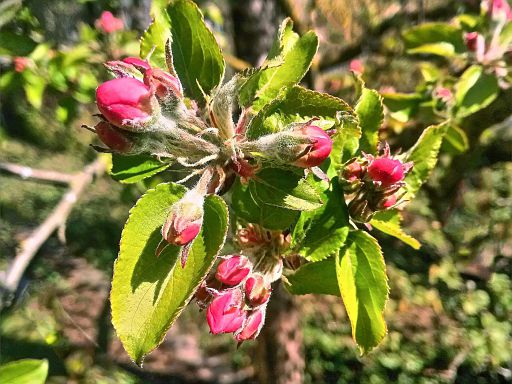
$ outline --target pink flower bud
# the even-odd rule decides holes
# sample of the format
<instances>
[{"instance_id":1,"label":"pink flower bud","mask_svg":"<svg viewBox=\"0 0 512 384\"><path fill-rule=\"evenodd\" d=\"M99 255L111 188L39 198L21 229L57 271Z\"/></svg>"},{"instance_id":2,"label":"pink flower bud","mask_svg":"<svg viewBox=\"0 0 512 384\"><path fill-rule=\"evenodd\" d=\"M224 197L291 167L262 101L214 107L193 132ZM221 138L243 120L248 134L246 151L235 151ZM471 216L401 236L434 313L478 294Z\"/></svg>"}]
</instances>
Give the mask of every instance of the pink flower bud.
<instances>
[{"instance_id":1,"label":"pink flower bud","mask_svg":"<svg viewBox=\"0 0 512 384\"><path fill-rule=\"evenodd\" d=\"M133 149L134 143L128 138L126 134L109 123L104 121L100 121L95 127L95 130L98 137L106 146L116 152L123 153L129 153Z\"/></svg>"},{"instance_id":2,"label":"pink flower bud","mask_svg":"<svg viewBox=\"0 0 512 384\"><path fill-rule=\"evenodd\" d=\"M195 239L200 232L203 220L204 211L203 207L204 197L195 190L191 190L186 193L182 199L177 202L172 206L171 211L165 223L162 228L162 236L169 244L183 246L188 244Z\"/></svg>"},{"instance_id":3,"label":"pink flower bud","mask_svg":"<svg viewBox=\"0 0 512 384\"><path fill-rule=\"evenodd\" d=\"M99 110L109 122L118 127L134 131L140 130L141 126L150 121L153 117L156 101L149 87L137 79L129 77L124 77L107 81L99 86L96 91L96 102Z\"/></svg>"},{"instance_id":4,"label":"pink flower bud","mask_svg":"<svg viewBox=\"0 0 512 384\"><path fill-rule=\"evenodd\" d=\"M483 36L477 32L469 32L464 35L465 44L469 51L474 52L478 61L482 61L484 57L485 51L485 40Z\"/></svg>"},{"instance_id":5,"label":"pink flower bud","mask_svg":"<svg viewBox=\"0 0 512 384\"><path fill-rule=\"evenodd\" d=\"M103 11L99 18L96 22L96 27L102 30L108 34L124 29L124 24L122 19L116 17L109 11Z\"/></svg>"},{"instance_id":6,"label":"pink flower bud","mask_svg":"<svg viewBox=\"0 0 512 384\"><path fill-rule=\"evenodd\" d=\"M254 339L258 336L264 324L265 318L266 307L260 307L247 316L247 318L243 324L241 330L235 334L235 339L240 342L247 340Z\"/></svg>"},{"instance_id":7,"label":"pink flower bud","mask_svg":"<svg viewBox=\"0 0 512 384\"><path fill-rule=\"evenodd\" d=\"M329 135L323 130L320 127L312 125L305 125L295 132L304 136L311 142L304 150L302 155L293 162L293 165L303 168L308 168L320 165L329 155L332 149L332 141Z\"/></svg>"},{"instance_id":8,"label":"pink flower bud","mask_svg":"<svg viewBox=\"0 0 512 384\"><path fill-rule=\"evenodd\" d=\"M144 83L148 86L152 88L156 94L160 99L164 99L170 96L178 97L182 97L181 85L178 79L170 74L158 68L150 68L152 69L147 69L144 75Z\"/></svg>"},{"instance_id":9,"label":"pink flower bud","mask_svg":"<svg viewBox=\"0 0 512 384\"><path fill-rule=\"evenodd\" d=\"M14 70L19 73L23 72L28 65L30 61L30 59L26 57L14 57L13 62L14 66Z\"/></svg>"},{"instance_id":10,"label":"pink flower bud","mask_svg":"<svg viewBox=\"0 0 512 384\"><path fill-rule=\"evenodd\" d=\"M127 57L123 59L122 58L122 62L133 66L139 70L139 71L144 72L147 70L151 69L151 68L150 64L146 61L136 57Z\"/></svg>"},{"instance_id":11,"label":"pink flower bud","mask_svg":"<svg viewBox=\"0 0 512 384\"><path fill-rule=\"evenodd\" d=\"M381 157L373 160L368 167L368 173L371 179L376 182L380 182L381 186L386 187L401 181L405 178L404 165L400 160L396 160L389 157Z\"/></svg>"},{"instance_id":12,"label":"pink flower bud","mask_svg":"<svg viewBox=\"0 0 512 384\"><path fill-rule=\"evenodd\" d=\"M266 282L264 276L258 273L255 273L248 277L245 283L245 296L248 303L252 306L258 306L264 304L269 300L271 293L271 288L270 284Z\"/></svg>"},{"instance_id":13,"label":"pink flower bud","mask_svg":"<svg viewBox=\"0 0 512 384\"><path fill-rule=\"evenodd\" d=\"M346 166L343 171L343 177L346 181L351 182L351 183L361 179L361 178L363 174L363 168L359 162L357 161L353 161Z\"/></svg>"},{"instance_id":14,"label":"pink flower bud","mask_svg":"<svg viewBox=\"0 0 512 384\"><path fill-rule=\"evenodd\" d=\"M446 103L452 100L453 95L451 91L447 88L443 87L439 87L435 89L434 93L434 97L435 97Z\"/></svg>"},{"instance_id":15,"label":"pink flower bud","mask_svg":"<svg viewBox=\"0 0 512 384\"><path fill-rule=\"evenodd\" d=\"M491 19L496 20L502 20L500 19L508 20L512 20L512 10L507 0L484 0L481 4L482 10L490 15Z\"/></svg>"},{"instance_id":16,"label":"pink flower bud","mask_svg":"<svg viewBox=\"0 0 512 384\"><path fill-rule=\"evenodd\" d=\"M231 289L221 293L212 300L207 309L207 320L211 333L215 334L235 332L239 330L243 324L246 317L245 311L242 310L243 301L242 303L243 296L240 289Z\"/></svg>"},{"instance_id":17,"label":"pink flower bud","mask_svg":"<svg viewBox=\"0 0 512 384\"><path fill-rule=\"evenodd\" d=\"M349 64L349 69L353 72L357 74L363 74L364 72L364 66L362 61L358 59L353 59L355 60L351 60Z\"/></svg>"},{"instance_id":18,"label":"pink flower bud","mask_svg":"<svg viewBox=\"0 0 512 384\"><path fill-rule=\"evenodd\" d=\"M396 204L397 200L397 196L395 195L391 195L384 199L382 203L382 207L383 209L387 209L392 207Z\"/></svg>"},{"instance_id":19,"label":"pink flower bud","mask_svg":"<svg viewBox=\"0 0 512 384\"><path fill-rule=\"evenodd\" d=\"M250 262L247 257L239 255L234 255L228 257L221 261L217 267L216 278L224 284L230 286L235 286L241 283L247 276L251 272L252 266Z\"/></svg>"}]
</instances>

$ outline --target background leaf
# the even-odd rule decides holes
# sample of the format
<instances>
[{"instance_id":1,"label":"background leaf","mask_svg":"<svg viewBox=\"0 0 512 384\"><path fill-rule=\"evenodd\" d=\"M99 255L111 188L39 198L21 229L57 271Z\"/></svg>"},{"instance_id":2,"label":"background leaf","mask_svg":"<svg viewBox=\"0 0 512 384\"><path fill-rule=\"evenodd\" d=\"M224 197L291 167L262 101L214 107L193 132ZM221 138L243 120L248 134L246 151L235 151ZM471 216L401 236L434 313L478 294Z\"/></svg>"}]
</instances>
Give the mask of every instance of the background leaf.
<instances>
[{"instance_id":1,"label":"background leaf","mask_svg":"<svg viewBox=\"0 0 512 384\"><path fill-rule=\"evenodd\" d=\"M377 91L363 87L362 93L356 105L355 110L359 118L359 123L361 128L362 134L360 142L360 149L367 153L375 153L377 149L378 135L378 131L382 123L384 116L383 109L382 98Z\"/></svg>"},{"instance_id":2,"label":"background leaf","mask_svg":"<svg viewBox=\"0 0 512 384\"><path fill-rule=\"evenodd\" d=\"M125 184L135 183L163 171L168 168L170 164L162 162L148 155L141 155L125 156L117 154L112 154L112 166L109 172L113 179Z\"/></svg>"},{"instance_id":3,"label":"background leaf","mask_svg":"<svg viewBox=\"0 0 512 384\"><path fill-rule=\"evenodd\" d=\"M380 211L375 214L370 222L370 225L384 233L394 237L402 241L417 250L422 246L419 241L404 232L400 226L401 220L402 219L400 213L397 209L388 209L390 210Z\"/></svg>"},{"instance_id":4,"label":"background leaf","mask_svg":"<svg viewBox=\"0 0 512 384\"><path fill-rule=\"evenodd\" d=\"M352 334L362 353L367 353L381 342L386 333L386 326L383 315L384 308L388 297L389 288L387 282L384 259L378 242L367 233L359 230L350 233L347 240L347 244L338 254L336 260L336 271L341 295L352 326Z\"/></svg>"},{"instance_id":5,"label":"background leaf","mask_svg":"<svg viewBox=\"0 0 512 384\"><path fill-rule=\"evenodd\" d=\"M48 373L48 360L24 359L11 362L0 366L0 382L3 384L44 384Z\"/></svg>"},{"instance_id":6,"label":"background leaf","mask_svg":"<svg viewBox=\"0 0 512 384\"><path fill-rule=\"evenodd\" d=\"M268 168L259 172L256 178L249 181L249 189L252 197L259 205L264 204L272 206L294 210L312 210L320 207L323 203L321 196L309 182L301 176L291 171L280 169Z\"/></svg>"},{"instance_id":7,"label":"background leaf","mask_svg":"<svg viewBox=\"0 0 512 384\"><path fill-rule=\"evenodd\" d=\"M463 36L463 31L456 27L446 23L423 23L421 25L408 29L403 35L408 53L414 54L415 53L430 54L450 57L456 54L462 53L466 51Z\"/></svg>"},{"instance_id":8,"label":"background leaf","mask_svg":"<svg viewBox=\"0 0 512 384\"><path fill-rule=\"evenodd\" d=\"M478 65L473 65L464 72L455 86L456 116L460 118L468 116L487 106L497 97L499 90L497 79L494 75L485 73L482 67Z\"/></svg>"},{"instance_id":9,"label":"background leaf","mask_svg":"<svg viewBox=\"0 0 512 384\"><path fill-rule=\"evenodd\" d=\"M337 296L341 296L337 280L336 271L336 262L334 257L317 262L305 264L295 271L286 276L285 286L290 293L298 295L311 294L325 294Z\"/></svg>"},{"instance_id":10,"label":"background leaf","mask_svg":"<svg viewBox=\"0 0 512 384\"><path fill-rule=\"evenodd\" d=\"M302 79L309 69L314 56L318 48L318 39L316 35L313 31L309 31L301 37L293 31L293 22L288 17L282 24L277 36L267 58L266 63L273 60L281 61L281 65L273 65L264 67L254 75L249 80L242 88L240 92L240 104L243 106L248 106L252 104L252 109L257 112L277 96L281 88L291 86L296 84Z\"/></svg>"},{"instance_id":11,"label":"background leaf","mask_svg":"<svg viewBox=\"0 0 512 384\"><path fill-rule=\"evenodd\" d=\"M424 130L421 136L412 148L407 152L405 160L408 162L411 161L415 164L412 169L405 178L405 182L407 183L407 193L406 198L411 198L416 194L420 187L427 179L438 160L438 155L447 127L447 123L431 126Z\"/></svg>"},{"instance_id":12,"label":"background leaf","mask_svg":"<svg viewBox=\"0 0 512 384\"><path fill-rule=\"evenodd\" d=\"M207 95L220 83L224 75L225 63L220 49L213 34L205 25L203 16L195 3L190 0L174 0L167 9L171 22L171 50L175 69L184 88L185 94L196 101L204 102L203 90Z\"/></svg>"},{"instance_id":13,"label":"background leaf","mask_svg":"<svg viewBox=\"0 0 512 384\"><path fill-rule=\"evenodd\" d=\"M191 298L196 288L207 274L223 244L227 229L227 208L222 199L216 196L206 197L203 229L193 243L185 268L181 267L179 260L179 246L168 246L159 257L155 257L155 250L161 238L160 229L164 222L172 205L184 194L186 188L172 183L160 185L146 193L137 203L131 212L122 234L119 256L115 264L111 295L112 319L115 329L127 352L136 363L140 365L145 355L159 344L174 321Z\"/></svg>"},{"instance_id":14,"label":"background leaf","mask_svg":"<svg viewBox=\"0 0 512 384\"><path fill-rule=\"evenodd\" d=\"M302 212L296 225L292 233L292 248L309 261L320 261L332 255L343 246L349 231L349 221L347 208L343 199L344 194L339 185L338 178L334 178L332 181L331 189L324 192L323 196L325 203L319 208L315 210L306 212Z\"/></svg>"},{"instance_id":15,"label":"background leaf","mask_svg":"<svg viewBox=\"0 0 512 384\"><path fill-rule=\"evenodd\" d=\"M154 20L143 34L140 43L140 55L142 58L146 58L154 47L154 50L150 58L150 63L154 66L164 69L166 69L165 53L165 47L166 41L171 37L170 20L166 12L161 12L153 16Z\"/></svg>"}]
</instances>

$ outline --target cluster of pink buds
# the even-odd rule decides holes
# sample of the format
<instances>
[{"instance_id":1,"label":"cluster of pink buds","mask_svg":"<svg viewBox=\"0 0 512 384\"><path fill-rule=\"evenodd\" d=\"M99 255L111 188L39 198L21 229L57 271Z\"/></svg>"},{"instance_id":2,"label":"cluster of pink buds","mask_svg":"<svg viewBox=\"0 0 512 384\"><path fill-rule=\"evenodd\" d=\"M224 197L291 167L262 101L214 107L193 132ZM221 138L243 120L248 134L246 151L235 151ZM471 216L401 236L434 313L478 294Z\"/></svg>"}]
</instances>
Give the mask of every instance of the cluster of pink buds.
<instances>
[{"instance_id":1,"label":"cluster of pink buds","mask_svg":"<svg viewBox=\"0 0 512 384\"><path fill-rule=\"evenodd\" d=\"M205 280L196 292L195 297L201 308L206 308L208 325L212 334L233 333L235 339L239 342L256 338L264 324L266 308L271 294L270 284L263 274L254 271L253 266L249 259L242 255L230 255L222 258L214 274Z\"/></svg>"},{"instance_id":2,"label":"cluster of pink buds","mask_svg":"<svg viewBox=\"0 0 512 384\"><path fill-rule=\"evenodd\" d=\"M124 24L122 19L116 17L109 11L103 11L99 18L96 22L96 27L104 32L108 34L124 29Z\"/></svg>"},{"instance_id":3,"label":"cluster of pink buds","mask_svg":"<svg viewBox=\"0 0 512 384\"><path fill-rule=\"evenodd\" d=\"M512 10L507 0L483 0L481 4L482 11L490 16L491 19L496 21L507 20L509 21L512 20Z\"/></svg>"},{"instance_id":4,"label":"cluster of pink buds","mask_svg":"<svg viewBox=\"0 0 512 384\"><path fill-rule=\"evenodd\" d=\"M379 156L375 157L366 153L363 159L352 159L345 167L342 173L341 177L345 192L352 195L353 197L348 206L351 217L356 221L364 223L370 221L375 212L391 208L395 206L399 203L401 197L399 191L405 184L403 180L412 167L412 163L404 163L400 160L392 157L387 142L381 148Z\"/></svg>"}]
</instances>

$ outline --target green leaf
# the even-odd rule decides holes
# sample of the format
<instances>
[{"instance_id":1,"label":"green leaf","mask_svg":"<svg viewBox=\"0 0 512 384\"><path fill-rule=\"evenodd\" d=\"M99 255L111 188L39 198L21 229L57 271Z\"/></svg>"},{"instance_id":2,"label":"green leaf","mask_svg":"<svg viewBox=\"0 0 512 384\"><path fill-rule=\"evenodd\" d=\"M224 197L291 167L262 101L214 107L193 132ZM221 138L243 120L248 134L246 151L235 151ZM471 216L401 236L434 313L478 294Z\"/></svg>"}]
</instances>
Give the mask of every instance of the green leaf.
<instances>
[{"instance_id":1,"label":"green leaf","mask_svg":"<svg viewBox=\"0 0 512 384\"><path fill-rule=\"evenodd\" d=\"M442 123L442 124L431 126L424 130L421 136L412 148L407 152L405 160L408 162L412 161L414 165L412 169L407 175L405 179L407 186L407 192L406 199L412 198L417 192L421 186L428 178L438 159L439 150L441 146L447 127L447 123Z\"/></svg>"},{"instance_id":2,"label":"green leaf","mask_svg":"<svg viewBox=\"0 0 512 384\"><path fill-rule=\"evenodd\" d=\"M314 56L318 48L318 39L316 35L313 31L309 31L301 37L292 30L293 23L289 17L283 21L273 46L269 53L266 63L267 64L271 61L280 61L281 65L276 66L270 65L265 66L253 76L242 88L240 92L240 104L246 107L252 104L252 109L257 112L274 99L282 88L292 86L298 83L308 71Z\"/></svg>"},{"instance_id":3,"label":"green leaf","mask_svg":"<svg viewBox=\"0 0 512 384\"><path fill-rule=\"evenodd\" d=\"M168 168L170 164L162 162L148 155L139 155L127 156L116 154L112 154L112 166L109 172L113 179L126 184L135 183L163 171Z\"/></svg>"},{"instance_id":4,"label":"green leaf","mask_svg":"<svg viewBox=\"0 0 512 384\"><path fill-rule=\"evenodd\" d=\"M246 135L249 139L253 140L261 136L283 130L287 126L292 123L299 122L306 122L315 117L321 118L324 129L328 129L339 125L336 118L339 113L344 117L354 115L355 113L346 102L341 99L327 94L309 90L300 86L294 86L287 89L282 89L272 102L269 103L259 111L249 124Z\"/></svg>"},{"instance_id":5,"label":"green leaf","mask_svg":"<svg viewBox=\"0 0 512 384\"><path fill-rule=\"evenodd\" d=\"M321 196L309 182L294 172L281 169L268 168L259 172L256 177L249 182L249 190L253 198L259 205L264 204L271 206L295 210L313 210L320 207L323 203Z\"/></svg>"},{"instance_id":6,"label":"green leaf","mask_svg":"<svg viewBox=\"0 0 512 384\"><path fill-rule=\"evenodd\" d=\"M24 71L23 76L26 82L24 85L24 90L28 101L34 108L39 110L42 106L44 93L46 88L46 82L44 78L30 71Z\"/></svg>"},{"instance_id":7,"label":"green leaf","mask_svg":"<svg viewBox=\"0 0 512 384\"><path fill-rule=\"evenodd\" d=\"M18 12L22 5L22 0L4 0L0 5L0 28L11 21L17 16ZM0 41L4 41L1 38Z\"/></svg>"},{"instance_id":8,"label":"green leaf","mask_svg":"<svg viewBox=\"0 0 512 384\"><path fill-rule=\"evenodd\" d=\"M386 326L383 314L389 291L384 260L379 244L372 236L365 232L359 230L350 233L347 240L347 244L339 253L336 258L336 270L340 292L352 327L352 335L359 347L362 354L366 353L379 344L386 334Z\"/></svg>"},{"instance_id":9,"label":"green leaf","mask_svg":"<svg viewBox=\"0 0 512 384\"><path fill-rule=\"evenodd\" d=\"M455 115L460 118L468 116L488 106L497 96L499 92L499 88L497 78L491 74L485 73L483 67L477 65L473 65L464 72L457 83L455 89L456 110Z\"/></svg>"},{"instance_id":10,"label":"green leaf","mask_svg":"<svg viewBox=\"0 0 512 384\"><path fill-rule=\"evenodd\" d=\"M174 0L167 9L171 22L171 33L172 37L171 48L173 63L176 71L183 86L186 95L199 102L204 102L204 93L209 94L221 81L224 75L225 63L220 49L213 34L205 25L203 16L195 3L190 0Z\"/></svg>"},{"instance_id":11,"label":"green leaf","mask_svg":"<svg viewBox=\"0 0 512 384\"><path fill-rule=\"evenodd\" d=\"M393 93L389 94L383 94L383 101L389 112L392 118L400 122L405 123L409 121L417 112L422 99L421 95L415 93L411 94L399 93Z\"/></svg>"},{"instance_id":12,"label":"green leaf","mask_svg":"<svg viewBox=\"0 0 512 384\"><path fill-rule=\"evenodd\" d=\"M149 61L154 66L161 68L166 68L165 47L167 40L171 37L170 20L166 12L162 12L154 16L154 20L142 35L140 42L140 56L145 59L151 52L154 49Z\"/></svg>"},{"instance_id":13,"label":"green leaf","mask_svg":"<svg viewBox=\"0 0 512 384\"><path fill-rule=\"evenodd\" d=\"M374 90L366 88L363 88L362 93L356 105L355 110L359 118L360 128L361 126L362 136L360 142L360 149L367 153L375 153L377 149L378 137L378 131L382 123L384 117L382 99L378 92Z\"/></svg>"},{"instance_id":14,"label":"green leaf","mask_svg":"<svg viewBox=\"0 0 512 384\"><path fill-rule=\"evenodd\" d=\"M156 258L155 251L161 239L160 230L165 221L171 207L185 192L185 187L169 183L159 185L145 194L132 209L122 234L119 256L115 263L111 294L112 320L117 333L130 357L138 364L142 364L144 356L160 344L167 331L192 297L197 287L207 274L224 242L228 226L226 205L219 196L210 196L206 198L204 208L205 212L202 230L192 245L185 267L181 267L179 256L180 247L170 245Z\"/></svg>"},{"instance_id":15,"label":"green leaf","mask_svg":"<svg viewBox=\"0 0 512 384\"><path fill-rule=\"evenodd\" d=\"M325 204L316 210L306 212L302 212L296 225L292 233L292 247L299 254L310 261L320 261L332 255L343 246L347 237L349 230L349 220L347 208L344 201L344 196L343 192L339 186L338 178L334 178L332 182L331 189L324 192L324 198Z\"/></svg>"},{"instance_id":16,"label":"green leaf","mask_svg":"<svg viewBox=\"0 0 512 384\"><path fill-rule=\"evenodd\" d=\"M455 154L459 154L465 152L469 147L469 142L466 133L460 128L452 124L447 127L447 129L442 146L441 151L450 153Z\"/></svg>"},{"instance_id":17,"label":"green leaf","mask_svg":"<svg viewBox=\"0 0 512 384\"><path fill-rule=\"evenodd\" d=\"M380 211L375 214L370 222L370 225L384 233L394 237L402 241L417 250L421 247L421 245L418 240L409 235L404 233L400 225L402 219L401 215L399 211L395 209L389 209L391 210Z\"/></svg>"},{"instance_id":18,"label":"green leaf","mask_svg":"<svg viewBox=\"0 0 512 384\"><path fill-rule=\"evenodd\" d=\"M444 23L424 23L418 26L408 29L403 35L408 53L413 54L429 54L449 57L466 51L463 36L463 31L457 27Z\"/></svg>"},{"instance_id":19,"label":"green leaf","mask_svg":"<svg viewBox=\"0 0 512 384\"><path fill-rule=\"evenodd\" d=\"M343 164L354 157L359 147L359 142L362 134L357 115L352 116L350 115L346 115L339 120L340 124L339 128L333 138L333 147L330 156L330 162L327 175L331 178L337 175L341 169Z\"/></svg>"},{"instance_id":20,"label":"green leaf","mask_svg":"<svg viewBox=\"0 0 512 384\"><path fill-rule=\"evenodd\" d=\"M242 185L238 178L232 189L232 193L231 206L235 214L240 218L250 223L258 224L263 227L270 230L284 230L289 228L297 219L299 212L292 210L276 207L261 203L259 204L254 200L249 190L248 186Z\"/></svg>"},{"instance_id":21,"label":"green leaf","mask_svg":"<svg viewBox=\"0 0 512 384\"><path fill-rule=\"evenodd\" d=\"M291 274L286 275L285 286L289 292L296 295L313 294L325 294L337 296L341 296L336 273L336 266L335 257L317 262L305 264Z\"/></svg>"},{"instance_id":22,"label":"green leaf","mask_svg":"<svg viewBox=\"0 0 512 384\"><path fill-rule=\"evenodd\" d=\"M25 35L19 35L13 32L9 31L0 31L0 55L11 56L27 56L36 48L37 44L32 39Z\"/></svg>"},{"instance_id":23,"label":"green leaf","mask_svg":"<svg viewBox=\"0 0 512 384\"><path fill-rule=\"evenodd\" d=\"M3 384L44 384L46 380L48 372L48 360L24 359L11 362L0 366L0 382Z\"/></svg>"}]
</instances>

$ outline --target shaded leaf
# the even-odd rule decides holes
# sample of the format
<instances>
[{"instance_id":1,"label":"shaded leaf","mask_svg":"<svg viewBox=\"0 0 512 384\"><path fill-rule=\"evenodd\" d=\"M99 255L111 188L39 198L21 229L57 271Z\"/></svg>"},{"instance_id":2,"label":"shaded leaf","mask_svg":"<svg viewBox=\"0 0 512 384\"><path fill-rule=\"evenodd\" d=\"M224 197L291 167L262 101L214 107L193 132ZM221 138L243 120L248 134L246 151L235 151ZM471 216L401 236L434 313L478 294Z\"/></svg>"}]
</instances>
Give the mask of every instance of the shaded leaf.
<instances>
[{"instance_id":1,"label":"shaded leaf","mask_svg":"<svg viewBox=\"0 0 512 384\"><path fill-rule=\"evenodd\" d=\"M112 154L112 166L109 172L113 179L128 184L137 182L163 171L168 168L170 164L162 162L148 155L139 155L127 156L116 154Z\"/></svg>"},{"instance_id":2,"label":"shaded leaf","mask_svg":"<svg viewBox=\"0 0 512 384\"><path fill-rule=\"evenodd\" d=\"M455 115L460 118L468 116L486 107L497 97L499 90L497 79L494 75L485 73L483 67L477 65L473 65L464 72L455 86L455 92L456 108Z\"/></svg>"}]
</instances>

